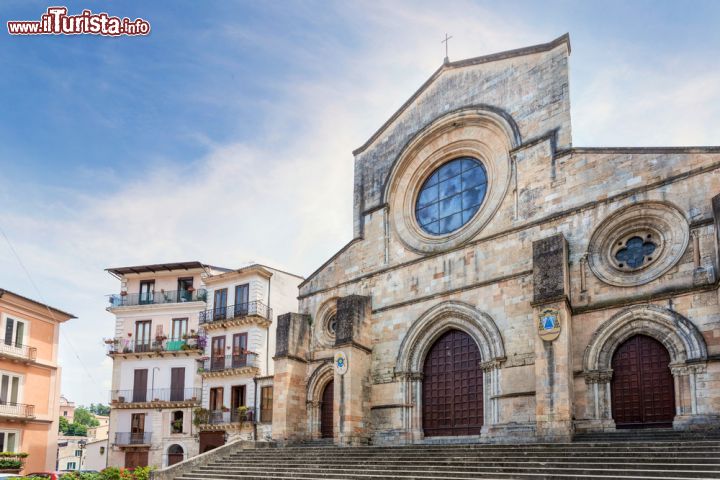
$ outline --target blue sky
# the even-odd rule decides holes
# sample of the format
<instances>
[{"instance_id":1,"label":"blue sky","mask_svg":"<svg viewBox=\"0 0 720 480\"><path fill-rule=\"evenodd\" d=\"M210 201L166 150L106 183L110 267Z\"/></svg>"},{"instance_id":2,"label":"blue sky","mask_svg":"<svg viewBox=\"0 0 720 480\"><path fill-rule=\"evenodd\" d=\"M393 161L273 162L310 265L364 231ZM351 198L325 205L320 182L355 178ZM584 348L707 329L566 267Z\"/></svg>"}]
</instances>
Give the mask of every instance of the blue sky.
<instances>
[{"instance_id":1,"label":"blue sky","mask_svg":"<svg viewBox=\"0 0 720 480\"><path fill-rule=\"evenodd\" d=\"M373 2L195 2L67 2L71 14L86 8L150 21L153 33L147 37L44 36L19 38L0 33L0 197L3 207L0 222L40 291L28 280L4 239L0 237L0 286L49 303L79 316L62 328L63 392L78 403L107 402L111 362L105 357L102 337L113 334L113 317L105 311L105 295L118 290L118 284L102 270L106 267L194 259L231 267L255 260L307 275L351 238L352 150L362 144L441 63L445 52L439 40L451 33L450 58L456 60L549 41L568 31L571 37L571 91L574 146L720 145L720 28L720 2L621 1ZM37 19L51 3L21 0L0 3L1 21Z\"/></svg>"}]
</instances>

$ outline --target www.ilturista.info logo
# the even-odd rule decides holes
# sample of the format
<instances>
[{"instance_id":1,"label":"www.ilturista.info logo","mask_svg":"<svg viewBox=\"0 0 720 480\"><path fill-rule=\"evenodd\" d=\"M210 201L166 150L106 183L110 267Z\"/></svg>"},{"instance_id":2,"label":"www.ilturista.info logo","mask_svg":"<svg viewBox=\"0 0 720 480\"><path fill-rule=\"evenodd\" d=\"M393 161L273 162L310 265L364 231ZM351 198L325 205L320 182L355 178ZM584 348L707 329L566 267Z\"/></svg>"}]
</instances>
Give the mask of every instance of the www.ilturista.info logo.
<instances>
[{"instance_id":1,"label":"www.ilturista.info logo","mask_svg":"<svg viewBox=\"0 0 720 480\"><path fill-rule=\"evenodd\" d=\"M67 35L88 34L108 36L135 35L148 35L150 31L150 23L141 18L133 20L111 16L104 12L95 14L86 9L80 15L68 15L67 7L48 7L46 14L42 14L40 21L7 21L9 35Z\"/></svg>"}]
</instances>

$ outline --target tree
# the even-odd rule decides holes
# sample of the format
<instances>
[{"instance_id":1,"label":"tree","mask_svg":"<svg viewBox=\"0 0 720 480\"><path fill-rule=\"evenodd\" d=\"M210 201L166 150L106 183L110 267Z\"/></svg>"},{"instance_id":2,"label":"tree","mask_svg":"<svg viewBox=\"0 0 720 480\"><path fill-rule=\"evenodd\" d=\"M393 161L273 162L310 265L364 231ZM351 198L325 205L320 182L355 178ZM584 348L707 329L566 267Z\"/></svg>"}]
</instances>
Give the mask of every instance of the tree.
<instances>
[{"instance_id":1,"label":"tree","mask_svg":"<svg viewBox=\"0 0 720 480\"><path fill-rule=\"evenodd\" d=\"M101 404L97 404L91 403L88 409L90 412L96 415L107 416L109 416L110 412L110 407L106 405Z\"/></svg>"},{"instance_id":2,"label":"tree","mask_svg":"<svg viewBox=\"0 0 720 480\"><path fill-rule=\"evenodd\" d=\"M62 416L60 416L59 421L59 432L65 435L70 425L66 417Z\"/></svg>"},{"instance_id":3,"label":"tree","mask_svg":"<svg viewBox=\"0 0 720 480\"><path fill-rule=\"evenodd\" d=\"M94 427L99 426L99 422L89 410L83 407L78 407L74 413L74 423L86 426L87 427Z\"/></svg>"}]
</instances>

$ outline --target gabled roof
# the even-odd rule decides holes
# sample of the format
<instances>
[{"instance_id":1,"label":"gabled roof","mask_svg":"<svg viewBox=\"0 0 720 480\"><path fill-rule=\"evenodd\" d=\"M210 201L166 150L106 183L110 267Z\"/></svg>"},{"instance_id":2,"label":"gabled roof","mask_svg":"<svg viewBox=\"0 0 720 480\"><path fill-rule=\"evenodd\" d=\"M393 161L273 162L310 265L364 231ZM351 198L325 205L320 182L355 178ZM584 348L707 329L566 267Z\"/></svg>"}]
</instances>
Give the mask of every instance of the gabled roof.
<instances>
[{"instance_id":1,"label":"gabled roof","mask_svg":"<svg viewBox=\"0 0 720 480\"><path fill-rule=\"evenodd\" d=\"M493 62L515 57L534 54L549 51L563 44L567 44L568 55L571 51L569 34L567 33L547 43L511 50L496 53L467 59L454 62L447 62L440 66L431 76L363 145L353 151L353 156L361 153L367 149L398 117L438 78L446 71L453 69Z\"/></svg>"},{"instance_id":2,"label":"gabled roof","mask_svg":"<svg viewBox=\"0 0 720 480\"><path fill-rule=\"evenodd\" d=\"M155 264L124 267L109 268L105 270L117 277L129 274L154 273L166 271L185 270L195 269L199 268L204 269L209 268L222 271L231 271L228 269L204 264L198 261L190 261L186 262L182 262Z\"/></svg>"},{"instance_id":3,"label":"gabled roof","mask_svg":"<svg viewBox=\"0 0 720 480\"><path fill-rule=\"evenodd\" d=\"M72 314L66 312L46 304L10 291L9 290L0 288L0 297L4 296L5 294L9 294L19 298L26 301L33 303L36 305L49 309L62 315L68 318L59 321L62 322L69 319L73 319L78 318Z\"/></svg>"}]
</instances>

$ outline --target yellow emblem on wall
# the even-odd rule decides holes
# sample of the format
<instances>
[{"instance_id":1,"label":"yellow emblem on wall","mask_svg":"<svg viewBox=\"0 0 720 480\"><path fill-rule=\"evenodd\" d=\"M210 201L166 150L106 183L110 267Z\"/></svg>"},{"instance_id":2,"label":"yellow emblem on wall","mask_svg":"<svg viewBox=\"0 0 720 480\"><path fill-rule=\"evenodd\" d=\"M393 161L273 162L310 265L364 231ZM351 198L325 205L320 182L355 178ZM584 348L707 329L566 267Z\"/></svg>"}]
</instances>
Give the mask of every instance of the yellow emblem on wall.
<instances>
[{"instance_id":1,"label":"yellow emblem on wall","mask_svg":"<svg viewBox=\"0 0 720 480\"><path fill-rule=\"evenodd\" d=\"M544 309L539 315L538 329L540 338L546 341L553 341L559 337L561 329L560 312L555 309Z\"/></svg>"}]
</instances>

